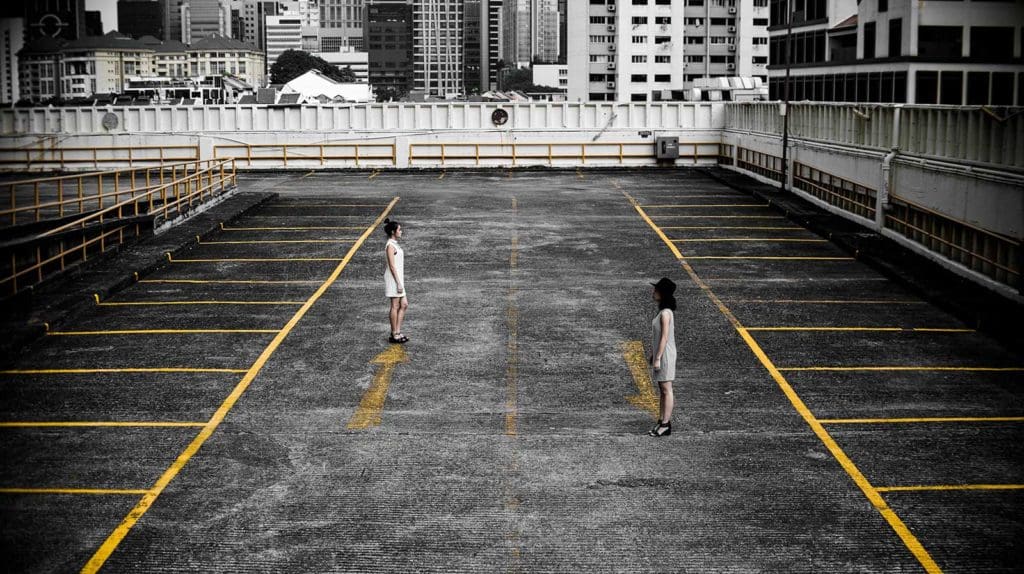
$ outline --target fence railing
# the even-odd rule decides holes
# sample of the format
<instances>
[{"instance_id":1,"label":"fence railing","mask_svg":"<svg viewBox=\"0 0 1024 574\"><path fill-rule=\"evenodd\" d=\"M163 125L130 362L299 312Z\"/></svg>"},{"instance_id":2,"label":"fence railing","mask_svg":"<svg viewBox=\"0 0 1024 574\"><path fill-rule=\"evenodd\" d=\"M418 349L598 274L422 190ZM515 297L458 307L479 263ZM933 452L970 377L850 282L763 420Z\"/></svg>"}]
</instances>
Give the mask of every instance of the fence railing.
<instances>
[{"instance_id":1,"label":"fence railing","mask_svg":"<svg viewBox=\"0 0 1024 574\"><path fill-rule=\"evenodd\" d=\"M72 168L90 167L100 169L107 164L119 163L134 166L156 166L174 162L196 161L200 159L199 145L156 145L65 147L44 141L37 146L21 147L0 147L0 169L20 171L31 170L64 170Z\"/></svg>"},{"instance_id":2,"label":"fence railing","mask_svg":"<svg viewBox=\"0 0 1024 574\"><path fill-rule=\"evenodd\" d=\"M281 162L286 168L290 162L315 162L319 165L329 167L333 162L342 161L348 166L378 165L385 164L393 166L397 164L396 147L394 143L292 143L288 144L223 144L213 146L214 158L232 158L249 166L257 166L261 162Z\"/></svg>"},{"instance_id":3,"label":"fence railing","mask_svg":"<svg viewBox=\"0 0 1024 574\"><path fill-rule=\"evenodd\" d=\"M132 198L147 192L156 186L178 179L191 171L198 171L209 165L211 160L197 161L166 164L158 166L76 173L68 175L16 180L0 183L0 196L2 200L0 212L0 226L39 221L82 214L88 211L101 209L124 198Z\"/></svg>"},{"instance_id":4,"label":"fence railing","mask_svg":"<svg viewBox=\"0 0 1024 574\"><path fill-rule=\"evenodd\" d=\"M16 240L0 246L0 295L11 296L30 286L38 284L63 271L68 265L87 260L143 234L149 225L155 226L186 214L196 207L224 193L238 184L234 159L208 160L201 169L188 172L178 178L39 234Z\"/></svg>"},{"instance_id":5,"label":"fence railing","mask_svg":"<svg viewBox=\"0 0 1024 574\"><path fill-rule=\"evenodd\" d=\"M616 165L625 165L629 160L638 159L650 160L656 159L654 142L521 142L409 143L409 163L414 166L418 162L428 162L432 165L469 165L482 166L508 163L513 166L526 164L556 166L560 160L585 165L589 162L607 163L611 159ZM696 163L703 159L717 160L720 153L719 142L680 142L680 160Z\"/></svg>"},{"instance_id":6,"label":"fence railing","mask_svg":"<svg viewBox=\"0 0 1024 574\"><path fill-rule=\"evenodd\" d=\"M854 182L799 162L793 162L793 187L847 212L874 221L876 214L877 190Z\"/></svg>"}]
</instances>

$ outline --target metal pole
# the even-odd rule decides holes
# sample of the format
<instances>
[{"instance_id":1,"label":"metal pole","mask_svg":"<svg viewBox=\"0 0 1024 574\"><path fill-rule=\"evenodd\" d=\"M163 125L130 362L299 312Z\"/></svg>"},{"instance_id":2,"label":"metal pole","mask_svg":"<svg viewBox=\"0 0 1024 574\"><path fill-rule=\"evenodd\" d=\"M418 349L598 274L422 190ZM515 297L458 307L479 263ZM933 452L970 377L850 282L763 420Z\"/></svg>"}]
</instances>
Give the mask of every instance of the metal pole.
<instances>
[{"instance_id":1,"label":"metal pole","mask_svg":"<svg viewBox=\"0 0 1024 574\"><path fill-rule=\"evenodd\" d=\"M782 160L780 190L784 192L787 191L787 185L788 139L791 67L792 17L791 0L786 0L786 8L787 30L785 49L785 59L786 71L783 92L783 109Z\"/></svg>"}]
</instances>

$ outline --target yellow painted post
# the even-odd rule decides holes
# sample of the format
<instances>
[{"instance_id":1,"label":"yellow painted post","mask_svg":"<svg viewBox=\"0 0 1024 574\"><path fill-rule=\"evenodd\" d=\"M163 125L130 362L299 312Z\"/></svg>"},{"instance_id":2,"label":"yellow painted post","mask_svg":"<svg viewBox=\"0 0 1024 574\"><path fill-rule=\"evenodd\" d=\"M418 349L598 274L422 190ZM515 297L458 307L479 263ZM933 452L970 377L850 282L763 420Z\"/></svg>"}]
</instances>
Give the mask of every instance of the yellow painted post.
<instances>
[{"instance_id":1,"label":"yellow painted post","mask_svg":"<svg viewBox=\"0 0 1024 574\"><path fill-rule=\"evenodd\" d=\"M64 212L63 184L63 178L57 179L58 187L58 204L59 216L63 218Z\"/></svg>"},{"instance_id":2,"label":"yellow painted post","mask_svg":"<svg viewBox=\"0 0 1024 574\"><path fill-rule=\"evenodd\" d=\"M446 149L445 144L441 143L440 145L441 149L441 164L443 167L445 163Z\"/></svg>"},{"instance_id":3,"label":"yellow painted post","mask_svg":"<svg viewBox=\"0 0 1024 574\"><path fill-rule=\"evenodd\" d=\"M325 165L325 158L324 145L320 143L319 147L320 161L321 165Z\"/></svg>"},{"instance_id":4,"label":"yellow painted post","mask_svg":"<svg viewBox=\"0 0 1024 574\"><path fill-rule=\"evenodd\" d=\"M480 145L481 144L478 143L474 144L475 152L475 163L478 167L480 164Z\"/></svg>"},{"instance_id":5,"label":"yellow painted post","mask_svg":"<svg viewBox=\"0 0 1024 574\"><path fill-rule=\"evenodd\" d=\"M391 155L392 165L395 166L397 165L397 152L396 145L394 142L390 144Z\"/></svg>"},{"instance_id":6,"label":"yellow painted post","mask_svg":"<svg viewBox=\"0 0 1024 574\"><path fill-rule=\"evenodd\" d=\"M549 166L553 166L552 148L552 144L548 142L547 146L548 152Z\"/></svg>"},{"instance_id":7,"label":"yellow painted post","mask_svg":"<svg viewBox=\"0 0 1024 574\"><path fill-rule=\"evenodd\" d=\"M355 164L358 168L359 164L359 144L354 144L355 152L354 150Z\"/></svg>"},{"instance_id":8,"label":"yellow painted post","mask_svg":"<svg viewBox=\"0 0 1024 574\"><path fill-rule=\"evenodd\" d=\"M17 220L16 205L16 196L15 185L11 183L8 187L10 195L10 205L12 212L12 225L16 224Z\"/></svg>"},{"instance_id":9,"label":"yellow painted post","mask_svg":"<svg viewBox=\"0 0 1024 574\"><path fill-rule=\"evenodd\" d=\"M37 246L36 251L36 266L38 282L42 282L43 278L42 255L41 250L41 246Z\"/></svg>"},{"instance_id":10,"label":"yellow painted post","mask_svg":"<svg viewBox=\"0 0 1024 574\"><path fill-rule=\"evenodd\" d=\"M77 189L78 201L79 213L84 213L84 184L82 176L77 176Z\"/></svg>"},{"instance_id":11,"label":"yellow painted post","mask_svg":"<svg viewBox=\"0 0 1024 574\"><path fill-rule=\"evenodd\" d=\"M288 157L287 144L283 144L282 147L282 153L283 163L286 168L288 164Z\"/></svg>"},{"instance_id":12,"label":"yellow painted post","mask_svg":"<svg viewBox=\"0 0 1024 574\"><path fill-rule=\"evenodd\" d=\"M97 148L93 147L92 149L94 168L98 169L99 167Z\"/></svg>"},{"instance_id":13,"label":"yellow painted post","mask_svg":"<svg viewBox=\"0 0 1024 574\"><path fill-rule=\"evenodd\" d=\"M516 145L518 145L514 142L511 143L512 153L512 165L515 166L516 164L516 150L517 152Z\"/></svg>"},{"instance_id":14,"label":"yellow painted post","mask_svg":"<svg viewBox=\"0 0 1024 574\"><path fill-rule=\"evenodd\" d=\"M98 173L97 178L97 203L98 209L102 209L103 205L103 175Z\"/></svg>"},{"instance_id":15,"label":"yellow painted post","mask_svg":"<svg viewBox=\"0 0 1024 574\"><path fill-rule=\"evenodd\" d=\"M34 184L34 190L35 212L35 217L36 221L40 221L40 207L39 209L40 199L39 184L38 179Z\"/></svg>"},{"instance_id":16,"label":"yellow painted post","mask_svg":"<svg viewBox=\"0 0 1024 574\"><path fill-rule=\"evenodd\" d=\"M581 145L580 143L581 149L581 164L585 165L586 161L586 143L582 143Z\"/></svg>"},{"instance_id":17,"label":"yellow painted post","mask_svg":"<svg viewBox=\"0 0 1024 574\"><path fill-rule=\"evenodd\" d=\"M128 158L129 168L133 167L133 157L132 148L130 145L129 147L127 147L128 154Z\"/></svg>"}]
</instances>

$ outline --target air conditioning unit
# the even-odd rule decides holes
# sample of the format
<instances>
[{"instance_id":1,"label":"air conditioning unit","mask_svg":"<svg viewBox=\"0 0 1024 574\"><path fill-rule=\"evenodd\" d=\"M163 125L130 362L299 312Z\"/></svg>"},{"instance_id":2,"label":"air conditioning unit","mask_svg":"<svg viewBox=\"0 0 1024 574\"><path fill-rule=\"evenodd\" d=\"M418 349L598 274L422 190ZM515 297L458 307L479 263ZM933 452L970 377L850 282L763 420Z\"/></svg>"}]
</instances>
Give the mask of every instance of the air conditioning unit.
<instances>
[{"instance_id":1,"label":"air conditioning unit","mask_svg":"<svg viewBox=\"0 0 1024 574\"><path fill-rule=\"evenodd\" d=\"M611 52L617 51L616 50L616 46L615 44L611 44L608 46L608 50Z\"/></svg>"},{"instance_id":2,"label":"air conditioning unit","mask_svg":"<svg viewBox=\"0 0 1024 574\"><path fill-rule=\"evenodd\" d=\"M607 65L607 69L609 70L613 70L616 69L616 63L614 62L609 62Z\"/></svg>"},{"instance_id":3,"label":"air conditioning unit","mask_svg":"<svg viewBox=\"0 0 1024 574\"><path fill-rule=\"evenodd\" d=\"M732 70L736 69L735 68L735 64L734 63L731 63L727 64L727 69Z\"/></svg>"},{"instance_id":4,"label":"air conditioning unit","mask_svg":"<svg viewBox=\"0 0 1024 574\"><path fill-rule=\"evenodd\" d=\"M736 51L736 46L734 45L729 45L728 47L728 51L732 51L732 52Z\"/></svg>"},{"instance_id":5,"label":"air conditioning unit","mask_svg":"<svg viewBox=\"0 0 1024 574\"><path fill-rule=\"evenodd\" d=\"M686 63L682 63L681 66L682 70L683 69L687 68L688 64Z\"/></svg>"},{"instance_id":6,"label":"air conditioning unit","mask_svg":"<svg viewBox=\"0 0 1024 574\"><path fill-rule=\"evenodd\" d=\"M608 24L607 27L607 31L611 32L615 32L616 30L616 26L613 24Z\"/></svg>"},{"instance_id":7,"label":"air conditioning unit","mask_svg":"<svg viewBox=\"0 0 1024 574\"><path fill-rule=\"evenodd\" d=\"M608 5L607 6L607 10L610 12L614 12L615 10L615 4L610 4Z\"/></svg>"},{"instance_id":8,"label":"air conditioning unit","mask_svg":"<svg viewBox=\"0 0 1024 574\"><path fill-rule=\"evenodd\" d=\"M733 33L737 32L736 31L736 27L734 26L729 26L728 28L728 32Z\"/></svg>"},{"instance_id":9,"label":"air conditioning unit","mask_svg":"<svg viewBox=\"0 0 1024 574\"><path fill-rule=\"evenodd\" d=\"M609 81L606 83L606 87L609 89L614 89L616 85L617 84L613 81Z\"/></svg>"},{"instance_id":10,"label":"air conditioning unit","mask_svg":"<svg viewBox=\"0 0 1024 574\"><path fill-rule=\"evenodd\" d=\"M728 13L731 14L735 14L737 13L737 9L735 7L731 7L728 9Z\"/></svg>"}]
</instances>

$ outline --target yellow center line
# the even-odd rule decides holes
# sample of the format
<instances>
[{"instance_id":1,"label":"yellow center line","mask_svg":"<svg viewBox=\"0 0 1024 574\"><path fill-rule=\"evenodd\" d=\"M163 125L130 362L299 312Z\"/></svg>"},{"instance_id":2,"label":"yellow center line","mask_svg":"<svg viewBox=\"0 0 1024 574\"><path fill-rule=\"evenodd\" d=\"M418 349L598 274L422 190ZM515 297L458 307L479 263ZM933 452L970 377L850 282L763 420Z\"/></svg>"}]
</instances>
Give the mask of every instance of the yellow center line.
<instances>
[{"instance_id":1,"label":"yellow center line","mask_svg":"<svg viewBox=\"0 0 1024 574\"><path fill-rule=\"evenodd\" d=\"M409 362L403 346L399 344L393 344L369 362L380 365L360 403L347 424L346 428L350 430L362 430L372 426L380 426L382 419L382 414L394 368L396 364Z\"/></svg>"},{"instance_id":2,"label":"yellow center line","mask_svg":"<svg viewBox=\"0 0 1024 574\"><path fill-rule=\"evenodd\" d=\"M962 484L958 485L924 485L894 486L876 487L877 492L903 492L926 491L947 491L970 490L1019 490L1024 489L1024 484Z\"/></svg>"},{"instance_id":3,"label":"yellow center line","mask_svg":"<svg viewBox=\"0 0 1024 574\"><path fill-rule=\"evenodd\" d=\"M735 303L745 304L756 303L775 304L779 303L788 304L872 304L891 305L895 304L902 305L923 305L928 304L924 301L906 300L817 300L811 299L807 300L795 299L729 299L728 303ZM723 281L728 279L717 279Z\"/></svg>"},{"instance_id":4,"label":"yellow center line","mask_svg":"<svg viewBox=\"0 0 1024 574\"><path fill-rule=\"evenodd\" d=\"M829 332L833 331L842 332L848 331L855 332L924 332L947 333L972 333L977 332L973 329L959 328L915 328L893 327L830 327L826 326L822 327L816 326L766 326L764 327L747 327L748 331L800 332L804 331L815 332Z\"/></svg>"},{"instance_id":5,"label":"yellow center line","mask_svg":"<svg viewBox=\"0 0 1024 574\"><path fill-rule=\"evenodd\" d=\"M144 495L149 491L142 489L103 489L81 488L14 488L6 487L0 489L0 494L63 494L86 495Z\"/></svg>"},{"instance_id":6,"label":"yellow center line","mask_svg":"<svg viewBox=\"0 0 1024 574\"><path fill-rule=\"evenodd\" d=\"M175 367L156 367L152 368L84 368L54 369L20 369L0 370L0 374L20 375L49 374L81 374L104 373L246 373L247 369L209 368Z\"/></svg>"},{"instance_id":7,"label":"yellow center line","mask_svg":"<svg viewBox=\"0 0 1024 574\"><path fill-rule=\"evenodd\" d=\"M283 209L306 208L343 207L377 208L382 207L386 207L387 204L360 204L294 204L290 205L278 204L274 204L264 205L263 208L270 209Z\"/></svg>"},{"instance_id":8,"label":"yellow center line","mask_svg":"<svg viewBox=\"0 0 1024 574\"><path fill-rule=\"evenodd\" d=\"M201 241L197 243L200 245L238 245L261 244L332 244L351 243L355 241L354 239L341 239L321 240L261 240L241 241L237 240L221 241Z\"/></svg>"},{"instance_id":9,"label":"yellow center line","mask_svg":"<svg viewBox=\"0 0 1024 574\"><path fill-rule=\"evenodd\" d=\"M519 247L518 228L513 226L510 242L508 305L506 312L506 324L508 331L507 347L505 426L505 436L514 436L518 435L518 368L519 364L518 341L519 310L517 303L517 289L516 278L518 265ZM518 212L518 203L517 198L513 197L511 207L514 222Z\"/></svg>"},{"instance_id":10,"label":"yellow center line","mask_svg":"<svg viewBox=\"0 0 1024 574\"><path fill-rule=\"evenodd\" d=\"M731 230L779 230L806 231L803 227L772 226L660 226L664 230L718 230L722 229Z\"/></svg>"},{"instance_id":11,"label":"yellow center line","mask_svg":"<svg viewBox=\"0 0 1024 574\"><path fill-rule=\"evenodd\" d=\"M240 301L218 300L199 300L195 301L149 301L127 302L100 302L97 306L162 306L185 305L300 305L304 303L303 301Z\"/></svg>"},{"instance_id":12,"label":"yellow center line","mask_svg":"<svg viewBox=\"0 0 1024 574\"><path fill-rule=\"evenodd\" d=\"M887 366L819 366L797 367L780 367L779 370L784 372L829 371L940 371L965 372L1024 372L1024 367L985 367L981 366L969 367L947 366L912 366L891 365Z\"/></svg>"},{"instance_id":13,"label":"yellow center line","mask_svg":"<svg viewBox=\"0 0 1024 574\"><path fill-rule=\"evenodd\" d=\"M682 239L672 239L673 242L691 242L689 243L698 242L784 242L807 243L826 243L829 241L825 239L795 238L686 238Z\"/></svg>"},{"instance_id":14,"label":"yellow center line","mask_svg":"<svg viewBox=\"0 0 1024 574\"><path fill-rule=\"evenodd\" d=\"M1016 416L1011 416L1007 417L928 417L906 418L862 418L840 419L818 419L823 424L902 424L925 423L961 423L984 422L1024 422L1024 417Z\"/></svg>"},{"instance_id":15,"label":"yellow center line","mask_svg":"<svg viewBox=\"0 0 1024 574\"><path fill-rule=\"evenodd\" d=\"M736 207L750 208L754 207L763 208L770 207L770 204L750 204L742 203L740 204L668 204L646 205L641 205L640 207L645 209L656 208L698 208L711 207L709 208Z\"/></svg>"},{"instance_id":16,"label":"yellow center line","mask_svg":"<svg viewBox=\"0 0 1024 574\"><path fill-rule=\"evenodd\" d=\"M161 475L151 489L147 491L96 551L81 571L85 574L93 574L99 570L136 523L155 502L168 485L215 431L273 354L298 323L319 299L336 281L351 259L369 236L381 223L400 198L395 197L364 232L329 276L306 301L268 345L227 397L204 427L168 468Z\"/></svg>"},{"instance_id":17,"label":"yellow center line","mask_svg":"<svg viewBox=\"0 0 1024 574\"><path fill-rule=\"evenodd\" d=\"M823 257L801 256L691 256L687 255L687 260L773 260L796 261L855 261L854 257Z\"/></svg>"},{"instance_id":18,"label":"yellow center line","mask_svg":"<svg viewBox=\"0 0 1024 574\"><path fill-rule=\"evenodd\" d=\"M291 227L223 227L222 225L221 230L234 232L241 231L296 231L319 230L346 230L363 229L363 227L355 226L313 226Z\"/></svg>"},{"instance_id":19,"label":"yellow center line","mask_svg":"<svg viewBox=\"0 0 1024 574\"><path fill-rule=\"evenodd\" d=\"M784 376L764 352L750 333L707 283L702 280L676 246L654 222L631 195L622 191L637 212L662 240L676 258L688 276L715 305L731 324L807 424L873 506L887 522L928 573L941 573L941 570L924 547L895 512L887 504L881 495L811 412Z\"/></svg>"},{"instance_id":20,"label":"yellow center line","mask_svg":"<svg viewBox=\"0 0 1024 574\"><path fill-rule=\"evenodd\" d=\"M0 422L0 428L39 428L62 427L125 427L154 428L201 427L205 426L206 422L148 421L16 421L14 422Z\"/></svg>"},{"instance_id":21,"label":"yellow center line","mask_svg":"<svg viewBox=\"0 0 1024 574\"><path fill-rule=\"evenodd\" d=\"M159 284L163 283L170 284L259 284L282 285L305 285L320 284L321 282L313 280L212 280L190 279L144 279L137 282L140 283L152 283Z\"/></svg>"},{"instance_id":22,"label":"yellow center line","mask_svg":"<svg viewBox=\"0 0 1024 574\"><path fill-rule=\"evenodd\" d=\"M716 215L703 214L699 215L658 215L648 216L654 219L666 219L670 218L683 219L697 219L701 218L710 219L785 219L785 216L779 215Z\"/></svg>"},{"instance_id":23,"label":"yellow center line","mask_svg":"<svg viewBox=\"0 0 1024 574\"><path fill-rule=\"evenodd\" d=\"M338 262L343 260L343 258L220 258L198 259L172 259L168 253L168 260L173 263L209 263L232 262L246 262L251 263L274 262Z\"/></svg>"},{"instance_id":24,"label":"yellow center line","mask_svg":"<svg viewBox=\"0 0 1024 574\"><path fill-rule=\"evenodd\" d=\"M280 330L274 329L132 329L128 330L108 330L86 331L55 331L46 333L47 336L91 336L114 335L146 335L169 334L271 334L276 333Z\"/></svg>"}]
</instances>

